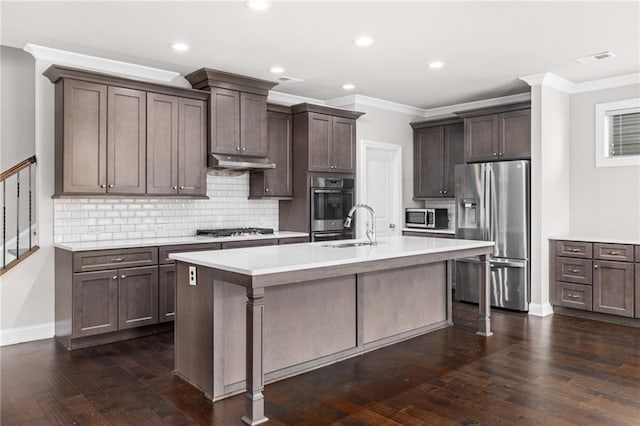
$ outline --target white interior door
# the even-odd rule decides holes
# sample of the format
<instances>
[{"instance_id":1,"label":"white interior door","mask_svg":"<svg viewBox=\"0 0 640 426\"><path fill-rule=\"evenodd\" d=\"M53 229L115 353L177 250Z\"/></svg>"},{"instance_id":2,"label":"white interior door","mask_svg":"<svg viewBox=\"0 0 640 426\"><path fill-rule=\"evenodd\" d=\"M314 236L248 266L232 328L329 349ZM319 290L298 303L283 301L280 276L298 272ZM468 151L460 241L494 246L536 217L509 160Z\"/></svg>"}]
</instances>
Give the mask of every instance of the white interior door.
<instances>
[{"instance_id":1,"label":"white interior door","mask_svg":"<svg viewBox=\"0 0 640 426\"><path fill-rule=\"evenodd\" d=\"M376 233L378 237L401 235L402 203L401 197L402 191L402 147L398 145L362 140L360 146L356 195L357 202L370 205L376 211ZM357 221L357 238L365 237L365 222L370 220L364 210L355 214L360 215Z\"/></svg>"}]
</instances>

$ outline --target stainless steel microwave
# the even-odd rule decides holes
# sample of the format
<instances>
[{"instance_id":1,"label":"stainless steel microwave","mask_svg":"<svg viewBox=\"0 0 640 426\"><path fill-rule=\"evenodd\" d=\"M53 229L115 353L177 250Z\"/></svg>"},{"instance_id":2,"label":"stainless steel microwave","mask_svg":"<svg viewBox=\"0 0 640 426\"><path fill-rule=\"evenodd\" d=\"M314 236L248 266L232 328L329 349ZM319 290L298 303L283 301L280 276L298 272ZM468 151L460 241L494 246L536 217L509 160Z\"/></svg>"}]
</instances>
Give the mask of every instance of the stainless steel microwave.
<instances>
[{"instance_id":1,"label":"stainless steel microwave","mask_svg":"<svg viewBox=\"0 0 640 426\"><path fill-rule=\"evenodd\" d=\"M446 208L410 208L405 210L405 223L406 227L411 228L444 229L448 228L448 212Z\"/></svg>"}]
</instances>

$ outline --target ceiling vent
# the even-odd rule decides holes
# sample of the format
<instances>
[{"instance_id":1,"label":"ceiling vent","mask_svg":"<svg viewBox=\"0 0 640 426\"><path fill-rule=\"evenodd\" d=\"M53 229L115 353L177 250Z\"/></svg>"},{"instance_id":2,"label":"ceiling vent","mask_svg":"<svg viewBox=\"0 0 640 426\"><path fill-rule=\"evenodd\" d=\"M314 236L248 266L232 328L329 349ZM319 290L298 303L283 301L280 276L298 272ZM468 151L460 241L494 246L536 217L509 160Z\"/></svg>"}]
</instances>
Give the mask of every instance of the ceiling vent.
<instances>
[{"instance_id":1,"label":"ceiling vent","mask_svg":"<svg viewBox=\"0 0 640 426\"><path fill-rule=\"evenodd\" d=\"M606 52L602 52L587 56L576 59L576 61L582 64L585 64L610 58L615 57L615 53L608 51L604 51Z\"/></svg>"},{"instance_id":2,"label":"ceiling vent","mask_svg":"<svg viewBox=\"0 0 640 426\"><path fill-rule=\"evenodd\" d=\"M296 83L303 82L303 80L298 78L287 76L281 75L283 76L278 76L274 79L280 83Z\"/></svg>"}]
</instances>

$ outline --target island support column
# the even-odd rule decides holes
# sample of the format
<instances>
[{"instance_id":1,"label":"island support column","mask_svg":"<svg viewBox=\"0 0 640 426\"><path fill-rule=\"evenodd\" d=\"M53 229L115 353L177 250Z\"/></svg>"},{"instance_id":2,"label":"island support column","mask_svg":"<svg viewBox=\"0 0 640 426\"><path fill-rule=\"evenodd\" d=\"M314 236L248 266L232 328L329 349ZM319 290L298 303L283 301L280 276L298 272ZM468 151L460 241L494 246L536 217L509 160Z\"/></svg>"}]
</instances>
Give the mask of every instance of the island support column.
<instances>
[{"instance_id":1,"label":"island support column","mask_svg":"<svg viewBox=\"0 0 640 426\"><path fill-rule=\"evenodd\" d=\"M489 254L480 255L481 267L481 271L479 283L479 330L477 334L488 337L492 335L490 324L491 284L491 273L490 269Z\"/></svg>"},{"instance_id":2,"label":"island support column","mask_svg":"<svg viewBox=\"0 0 640 426\"><path fill-rule=\"evenodd\" d=\"M264 309L264 288L247 288L246 329L246 401L245 416L242 417L242 421L250 425L257 425L268 421L264 414L264 396L262 392L264 388L263 353L263 331Z\"/></svg>"}]
</instances>

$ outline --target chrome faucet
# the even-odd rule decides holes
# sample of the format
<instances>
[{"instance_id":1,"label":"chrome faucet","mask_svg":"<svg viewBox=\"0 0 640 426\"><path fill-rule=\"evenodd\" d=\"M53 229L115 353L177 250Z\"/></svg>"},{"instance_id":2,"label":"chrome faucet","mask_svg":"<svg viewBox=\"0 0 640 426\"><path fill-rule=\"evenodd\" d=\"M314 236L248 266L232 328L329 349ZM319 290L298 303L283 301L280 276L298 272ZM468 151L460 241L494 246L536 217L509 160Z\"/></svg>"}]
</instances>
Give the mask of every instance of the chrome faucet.
<instances>
[{"instance_id":1,"label":"chrome faucet","mask_svg":"<svg viewBox=\"0 0 640 426\"><path fill-rule=\"evenodd\" d=\"M364 208L369 212L371 217L371 221L366 221L366 234L369 241L372 246L377 244L375 229L375 210L367 204L355 204L350 210L344 223L344 228L350 228L353 217L354 212L359 208Z\"/></svg>"}]
</instances>

